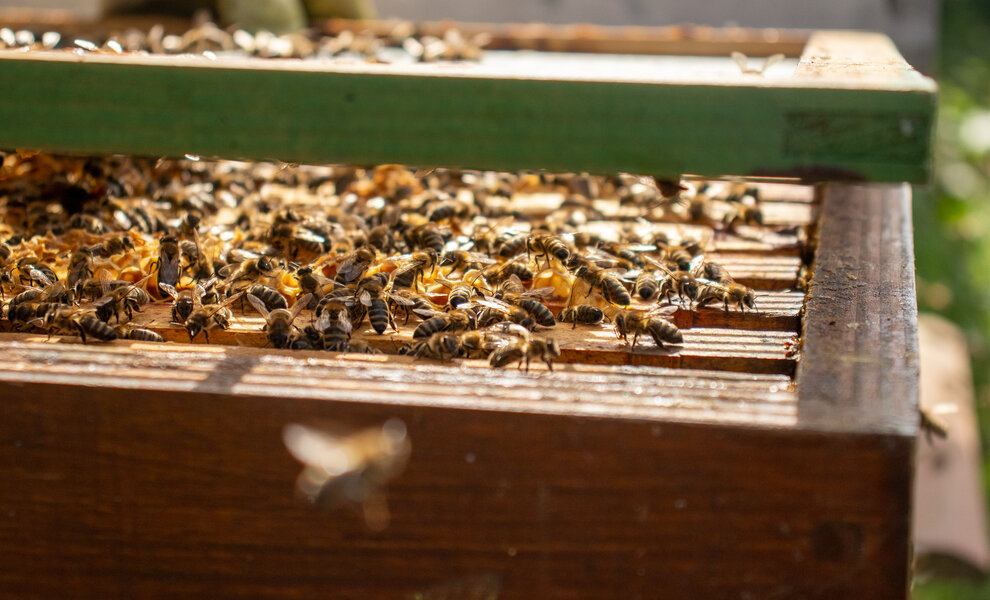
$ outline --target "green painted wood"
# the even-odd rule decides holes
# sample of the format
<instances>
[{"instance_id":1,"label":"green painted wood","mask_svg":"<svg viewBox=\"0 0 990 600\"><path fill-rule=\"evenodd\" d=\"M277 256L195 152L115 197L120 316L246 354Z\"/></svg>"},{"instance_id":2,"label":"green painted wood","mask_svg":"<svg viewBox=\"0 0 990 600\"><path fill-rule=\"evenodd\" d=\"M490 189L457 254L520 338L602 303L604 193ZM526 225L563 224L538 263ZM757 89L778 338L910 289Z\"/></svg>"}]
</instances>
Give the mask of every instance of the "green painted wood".
<instances>
[{"instance_id":1,"label":"green painted wood","mask_svg":"<svg viewBox=\"0 0 990 600\"><path fill-rule=\"evenodd\" d=\"M538 169L608 173L622 171L672 176L688 173L703 175L804 174L859 178L876 181L927 182L931 169L930 140L934 107L934 87L925 85L883 89L883 85L850 86L794 80L773 81L741 77L732 82L662 83L596 80L420 75L417 69L346 68L289 62L184 60L167 57L0 54L0 77L6 88L0 99L0 149L26 148L71 153L118 153L174 157L187 153L212 157L283 160L289 162L371 164L381 163L497 169Z\"/></svg>"}]
</instances>

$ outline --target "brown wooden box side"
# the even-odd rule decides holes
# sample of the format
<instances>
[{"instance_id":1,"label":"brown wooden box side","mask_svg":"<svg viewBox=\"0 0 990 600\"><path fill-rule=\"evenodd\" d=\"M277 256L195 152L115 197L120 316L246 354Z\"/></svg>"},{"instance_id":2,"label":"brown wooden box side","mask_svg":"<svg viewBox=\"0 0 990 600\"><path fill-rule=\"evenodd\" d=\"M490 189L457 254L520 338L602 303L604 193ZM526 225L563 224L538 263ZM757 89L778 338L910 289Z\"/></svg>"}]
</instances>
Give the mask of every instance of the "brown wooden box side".
<instances>
[{"instance_id":1,"label":"brown wooden box side","mask_svg":"<svg viewBox=\"0 0 990 600\"><path fill-rule=\"evenodd\" d=\"M802 347L796 378L799 396L799 426L822 431L884 432L912 437L917 433L918 364L917 307L915 291L910 188L906 185L832 185L822 186L823 204L814 269L803 320Z\"/></svg>"},{"instance_id":2,"label":"brown wooden box side","mask_svg":"<svg viewBox=\"0 0 990 600\"><path fill-rule=\"evenodd\" d=\"M0 424L0 551L5 558L0 587L19 598L78 597L167 597L282 598L328 595L338 598L403 597L444 586L500 587L500 598L769 597L845 598L903 596L908 567L903 555L910 485L911 442L902 436L830 435L785 429L701 425L612 416L600 418L471 409L406 405L361 401L357 391L346 402L263 395L83 388L57 384L15 385L0 385L4 416ZM281 445L281 428L287 423L326 419L342 424L367 425L397 416L407 423L413 450L408 468L389 486L390 527L382 534L371 533L353 510L320 511L294 502L291 489L299 467Z\"/></svg>"}]
</instances>

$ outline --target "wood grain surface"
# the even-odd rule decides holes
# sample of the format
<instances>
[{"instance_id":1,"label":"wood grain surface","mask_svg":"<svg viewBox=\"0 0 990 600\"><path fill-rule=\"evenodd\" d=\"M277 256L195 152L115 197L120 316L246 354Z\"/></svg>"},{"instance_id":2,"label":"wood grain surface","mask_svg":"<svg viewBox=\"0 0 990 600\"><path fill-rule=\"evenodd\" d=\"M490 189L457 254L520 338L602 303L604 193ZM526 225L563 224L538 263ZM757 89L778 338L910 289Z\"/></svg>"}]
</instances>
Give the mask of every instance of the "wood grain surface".
<instances>
[{"instance_id":1,"label":"wood grain surface","mask_svg":"<svg viewBox=\"0 0 990 600\"><path fill-rule=\"evenodd\" d=\"M870 431L895 433L910 437L917 434L918 371L917 308L915 289L910 193L908 186L831 185L825 188L818 248L803 323L801 359L797 374L800 399L800 425L826 431Z\"/></svg>"},{"instance_id":2,"label":"wood grain surface","mask_svg":"<svg viewBox=\"0 0 990 600\"><path fill-rule=\"evenodd\" d=\"M214 61L199 57L83 55L53 52L1 52L0 75L11 88L0 100L0 107L9 117L0 122L0 147L86 153L272 159L305 163L400 163L424 167L453 166L507 170L532 169L601 173L628 172L677 177L684 173L712 176L731 174L791 175L817 180L839 177L880 181L926 181L929 175L934 83L920 76L888 77L886 71L843 79L828 74L828 62L799 76L769 77L740 73L726 57L716 69L685 68L672 57L634 57L635 61L656 62L620 70L601 55L592 55L599 66L592 69L574 56L541 57L545 67L531 66L525 55L501 57L476 64L381 64L226 58ZM885 65L894 60L888 46L873 44ZM615 56L616 65L634 60Z\"/></svg>"},{"instance_id":3,"label":"wood grain surface","mask_svg":"<svg viewBox=\"0 0 990 600\"><path fill-rule=\"evenodd\" d=\"M0 420L0 475L17 485L0 485L0 542L5 558L0 587L18 598L216 597L220 598L379 597L547 598L658 597L904 597L911 446L902 436L821 434L784 426L791 395L782 379L704 374L706 383L724 381L734 398L741 386L779 385L777 426L697 424L657 417L652 401L698 398L684 373L658 373L673 389L652 388L638 410L623 389L636 394L635 378L621 378L614 407L603 401L608 378L593 370L580 385L573 373L524 375L478 370L507 395L496 405L460 392L462 370L451 377L425 366L390 379L394 366L345 366L347 360L318 359L310 385L299 386L298 368L310 374L310 359L241 349L169 348L137 353L122 347L5 342L0 385L5 417ZM363 428L391 417L404 420L413 449L407 469L387 487L391 524L383 533L370 532L352 506L324 511L294 502L292 488L299 466L282 447L281 430L290 421ZM350 389L320 382L320 372L337 370L366 383ZM80 379L102 387L97 394L79 395ZM570 402L565 388L552 400L558 384L584 388ZM772 394L750 395L764 416ZM67 369L71 386L60 382L59 369ZM423 377L436 379L431 388L416 385Z\"/></svg>"}]
</instances>

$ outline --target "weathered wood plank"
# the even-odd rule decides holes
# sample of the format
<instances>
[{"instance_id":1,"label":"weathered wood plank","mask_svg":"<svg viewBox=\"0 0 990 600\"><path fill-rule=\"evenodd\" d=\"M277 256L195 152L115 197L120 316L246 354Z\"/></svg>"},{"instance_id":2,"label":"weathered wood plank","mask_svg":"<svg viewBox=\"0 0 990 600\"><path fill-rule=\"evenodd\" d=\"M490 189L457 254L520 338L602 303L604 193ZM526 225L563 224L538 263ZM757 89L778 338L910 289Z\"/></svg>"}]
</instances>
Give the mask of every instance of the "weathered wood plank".
<instances>
[{"instance_id":1,"label":"weathered wood plank","mask_svg":"<svg viewBox=\"0 0 990 600\"><path fill-rule=\"evenodd\" d=\"M526 58L456 65L323 64L314 61L222 60L165 56L120 56L0 52L0 74L11 90L0 99L0 107L8 117L0 125L0 147L23 147L65 152L180 156L185 153L232 158L279 159L291 162L402 163L413 165L564 171L655 173L662 176L742 174L837 174L886 181L922 181L928 177L929 139L934 106L932 85L925 80L908 93L901 82L891 90L889 79L857 79L852 83L810 78L765 78L722 70L706 77L652 75L665 69L639 68L621 79L606 67L597 74L578 68L568 77L555 68L526 74Z\"/></svg>"},{"instance_id":2,"label":"weathered wood plank","mask_svg":"<svg viewBox=\"0 0 990 600\"><path fill-rule=\"evenodd\" d=\"M398 356L285 351L244 347L221 347L182 343L162 345L123 341L84 345L72 338L55 338L21 333L0 340L6 358L0 368L0 379L23 384L32 382L73 383L81 386L223 393L255 393L340 399L348 397L411 405L465 407L558 414L647 416L705 422L762 424L780 426L793 425L796 413L796 396L789 376L742 374L724 372L592 364L560 364L552 373L534 363L529 374L513 369L494 371L482 360L441 363Z\"/></svg>"},{"instance_id":3,"label":"weathered wood plank","mask_svg":"<svg viewBox=\"0 0 990 600\"><path fill-rule=\"evenodd\" d=\"M191 360L164 351L152 365L165 379L179 376L190 363L216 363L222 374L158 391L122 378L107 390L64 385L44 374L45 363L63 364L59 352L75 352L78 346L43 345L39 355L22 354L21 370L0 372L0 467L2 507L0 586L19 598L191 597L282 598L332 593L338 598L401 597L459 585L487 598L495 588L500 597L582 598L703 595L711 597L903 597L907 578L904 550L910 479L901 469L911 461L911 448L898 436L828 436L788 429L698 425L647 418L642 410L598 412L595 418L579 418L581 403L543 401L567 376L492 373L488 384L509 394L497 406L459 394L456 409L444 403L444 389L461 379L437 375L433 404L401 389L408 371L392 380L393 390L373 396L329 385L298 387L254 382L259 364L288 376L307 365L304 359L264 354L247 361L250 350L223 349L223 358ZM294 502L291 489L299 468L282 446L280 429L288 423L331 421L341 427L363 427L395 417L405 421L413 450L407 469L389 484L387 495L391 521L385 532L370 532L354 509L317 510ZM373 379L374 369L355 367L342 371L381 388L386 378ZM151 360L155 353L130 354L122 348L115 360ZM73 378L99 378L84 359ZM35 350L4 343L4 355ZM660 401L666 389L644 385ZM534 380L528 388L515 387L522 378ZM641 394L623 381L618 389Z\"/></svg>"},{"instance_id":4,"label":"weathered wood plank","mask_svg":"<svg viewBox=\"0 0 990 600\"><path fill-rule=\"evenodd\" d=\"M764 314L726 314L719 308L701 309L696 317L674 315L674 320L695 328L682 330L685 341L684 345L657 349L651 340L641 339L635 351L631 352L628 345L617 338L611 325L581 326L574 328L566 324L542 330L539 334L554 337L561 349L560 363L603 364L626 364L734 371L739 372L792 374L795 366L796 328L787 328L786 324L796 324L798 308L792 296L786 296L769 303ZM241 314L236 308L229 329L210 331L210 343L228 346L265 347L268 343L262 328L265 321L256 313ZM155 303L135 314L134 323L160 333L166 340L189 343L185 328L171 324L171 308L167 303ZM394 332L389 328L384 335L377 335L366 321L354 334L354 340L362 340L386 354L394 354L412 339L412 334L418 323L414 321ZM777 330L758 330L705 328L749 321L751 327L775 319ZM206 344L205 338L201 333L193 343ZM305 312L299 319L308 319Z\"/></svg>"},{"instance_id":5,"label":"weathered wood plank","mask_svg":"<svg viewBox=\"0 0 990 600\"><path fill-rule=\"evenodd\" d=\"M825 186L818 248L803 322L802 351L797 375L802 425L816 429L839 431L881 431L913 437L917 432L918 370L917 309L915 287L909 186L836 185Z\"/></svg>"},{"instance_id":6,"label":"weathered wood plank","mask_svg":"<svg viewBox=\"0 0 990 600\"><path fill-rule=\"evenodd\" d=\"M491 41L484 48L492 50L529 50L558 52L663 55L727 56L733 51L741 51L750 56L767 56L778 52L795 58L800 55L810 35L810 31L770 29L700 27L688 25L675 25L664 27L613 27L588 24L556 25L541 23L524 23L512 24L430 21L415 23L415 30L420 34L440 37L453 26L467 36L483 33L491 35ZM390 34L399 21L395 20L381 20L369 21L338 19L330 19L321 24L321 30L334 36L346 30L356 33L371 31L382 37Z\"/></svg>"}]
</instances>

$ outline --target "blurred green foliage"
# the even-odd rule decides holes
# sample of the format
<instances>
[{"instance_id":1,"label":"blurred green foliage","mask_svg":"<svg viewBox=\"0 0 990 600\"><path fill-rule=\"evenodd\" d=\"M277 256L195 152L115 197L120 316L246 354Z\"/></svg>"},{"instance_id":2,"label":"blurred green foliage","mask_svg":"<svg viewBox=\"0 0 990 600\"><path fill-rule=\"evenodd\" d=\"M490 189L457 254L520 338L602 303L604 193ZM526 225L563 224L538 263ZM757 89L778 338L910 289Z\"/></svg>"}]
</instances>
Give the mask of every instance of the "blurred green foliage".
<instances>
[{"instance_id":1,"label":"blurred green foliage","mask_svg":"<svg viewBox=\"0 0 990 600\"><path fill-rule=\"evenodd\" d=\"M921 309L942 314L961 326L969 338L984 457L984 487L990 499L990 343L990 179L990 2L983 0L943 0L942 36L937 76L940 88L939 109L935 153L935 182L931 189L915 189L914 214L919 303ZM919 600L990 600L990 576L976 581L937 577L915 586L914 597Z\"/></svg>"}]
</instances>

